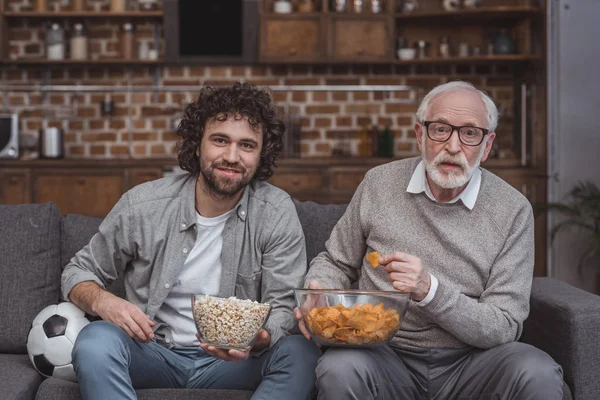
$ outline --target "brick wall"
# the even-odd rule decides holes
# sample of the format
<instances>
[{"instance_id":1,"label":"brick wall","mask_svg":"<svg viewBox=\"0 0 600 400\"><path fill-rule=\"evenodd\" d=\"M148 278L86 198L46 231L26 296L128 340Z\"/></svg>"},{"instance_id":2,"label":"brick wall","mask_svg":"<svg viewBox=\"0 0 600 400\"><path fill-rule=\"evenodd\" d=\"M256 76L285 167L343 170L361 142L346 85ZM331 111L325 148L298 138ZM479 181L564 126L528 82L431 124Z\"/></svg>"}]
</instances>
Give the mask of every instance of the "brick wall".
<instances>
[{"instance_id":1,"label":"brick wall","mask_svg":"<svg viewBox=\"0 0 600 400\"><path fill-rule=\"evenodd\" d=\"M281 107L293 110L301 116L301 157L330 156L340 142L347 142L354 155L358 153L362 126L369 125L389 126L395 135L395 155L400 156L417 154L413 128L418 100L427 90L440 83L458 79L466 80L487 91L497 103L502 115L498 132L500 150L512 147L512 67L505 65L336 66L306 65L279 66L230 66L208 67L196 66L174 67L120 66L100 67L91 65L86 67L32 67L2 66L0 77L3 84L55 84L160 86L167 87L175 85L229 84L238 81L247 81L259 85L406 85L422 87L421 91L399 92L276 92L272 95ZM101 116L100 103L106 96L101 93L13 93L0 93L3 111L19 112L21 134L25 142L35 142L40 127L55 126L65 130L66 156L73 158L82 157L91 158L164 157L173 154L176 140L173 132L185 104L193 99L197 93L168 92L164 93L114 93L109 95L116 107L111 117ZM10 58L43 57L44 51L42 23L32 19L8 27ZM118 22L96 21L89 31L89 51L92 59L118 57ZM146 22L137 28L136 41L152 40L152 22ZM32 4L27 0L8 0L10 10L31 10ZM107 8L108 0L89 0L88 5L96 10Z\"/></svg>"}]
</instances>

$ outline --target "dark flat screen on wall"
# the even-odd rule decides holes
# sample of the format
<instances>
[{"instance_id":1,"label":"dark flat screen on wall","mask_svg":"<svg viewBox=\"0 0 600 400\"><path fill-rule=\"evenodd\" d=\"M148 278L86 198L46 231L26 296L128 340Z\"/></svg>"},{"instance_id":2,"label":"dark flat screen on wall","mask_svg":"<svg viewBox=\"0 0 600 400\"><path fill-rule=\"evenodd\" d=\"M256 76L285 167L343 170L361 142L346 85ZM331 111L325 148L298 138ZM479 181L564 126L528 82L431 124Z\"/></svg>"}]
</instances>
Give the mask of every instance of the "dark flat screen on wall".
<instances>
[{"instance_id":1,"label":"dark flat screen on wall","mask_svg":"<svg viewBox=\"0 0 600 400\"><path fill-rule=\"evenodd\" d=\"M242 0L179 0L179 54L183 56L241 56L243 52L243 35Z\"/></svg>"}]
</instances>

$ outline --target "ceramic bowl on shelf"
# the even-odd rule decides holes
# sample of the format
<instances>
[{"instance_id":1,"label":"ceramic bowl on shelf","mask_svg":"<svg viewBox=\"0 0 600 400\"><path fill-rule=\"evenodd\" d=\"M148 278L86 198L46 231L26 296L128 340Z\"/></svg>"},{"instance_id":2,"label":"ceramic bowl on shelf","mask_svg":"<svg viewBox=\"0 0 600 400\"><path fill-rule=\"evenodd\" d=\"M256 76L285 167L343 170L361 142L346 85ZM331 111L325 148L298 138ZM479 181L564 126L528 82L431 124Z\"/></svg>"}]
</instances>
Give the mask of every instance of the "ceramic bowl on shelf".
<instances>
[{"instance_id":1,"label":"ceramic bowl on shelf","mask_svg":"<svg viewBox=\"0 0 600 400\"><path fill-rule=\"evenodd\" d=\"M403 60L411 60L415 58L416 54L416 50L412 48L402 48L397 50L397 53L398 59Z\"/></svg>"}]
</instances>

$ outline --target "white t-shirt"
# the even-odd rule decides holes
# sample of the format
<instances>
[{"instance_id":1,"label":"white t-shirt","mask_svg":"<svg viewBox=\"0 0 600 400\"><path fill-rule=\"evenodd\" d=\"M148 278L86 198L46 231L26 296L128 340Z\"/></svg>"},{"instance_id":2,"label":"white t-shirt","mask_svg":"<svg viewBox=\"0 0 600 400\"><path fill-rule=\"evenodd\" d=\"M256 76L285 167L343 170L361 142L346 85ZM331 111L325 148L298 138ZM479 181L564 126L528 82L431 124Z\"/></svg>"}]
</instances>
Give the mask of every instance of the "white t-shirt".
<instances>
[{"instance_id":1,"label":"white t-shirt","mask_svg":"<svg viewBox=\"0 0 600 400\"><path fill-rule=\"evenodd\" d=\"M195 244L187 258L172 289L156 315L156 319L171 326L174 344L178 346L191 346L199 344L195 336L196 330L193 320L191 305L191 294L199 294L218 295L220 286L221 268L222 233L226 222L232 210L222 215L212 218L206 218L196 214L196 228L197 236Z\"/></svg>"}]
</instances>

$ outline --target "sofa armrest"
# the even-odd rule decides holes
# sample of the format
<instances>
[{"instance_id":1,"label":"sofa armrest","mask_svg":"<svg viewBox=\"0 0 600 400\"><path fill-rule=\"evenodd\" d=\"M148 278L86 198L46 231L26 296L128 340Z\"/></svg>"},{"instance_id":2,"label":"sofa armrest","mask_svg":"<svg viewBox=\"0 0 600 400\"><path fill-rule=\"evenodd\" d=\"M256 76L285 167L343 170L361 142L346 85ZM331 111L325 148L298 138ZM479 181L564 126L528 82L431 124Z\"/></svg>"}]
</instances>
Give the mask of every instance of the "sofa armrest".
<instances>
[{"instance_id":1,"label":"sofa armrest","mask_svg":"<svg viewBox=\"0 0 600 400\"><path fill-rule=\"evenodd\" d=\"M530 344L548 353L563 369L565 382L569 385L575 399L600 399L600 382L597 378L597 374L600 369L600 347L597 342L600 331L600 297L576 288L566 283L550 278L534 278L530 302L531 306L530 314L524 325L522 341Z\"/></svg>"}]
</instances>

